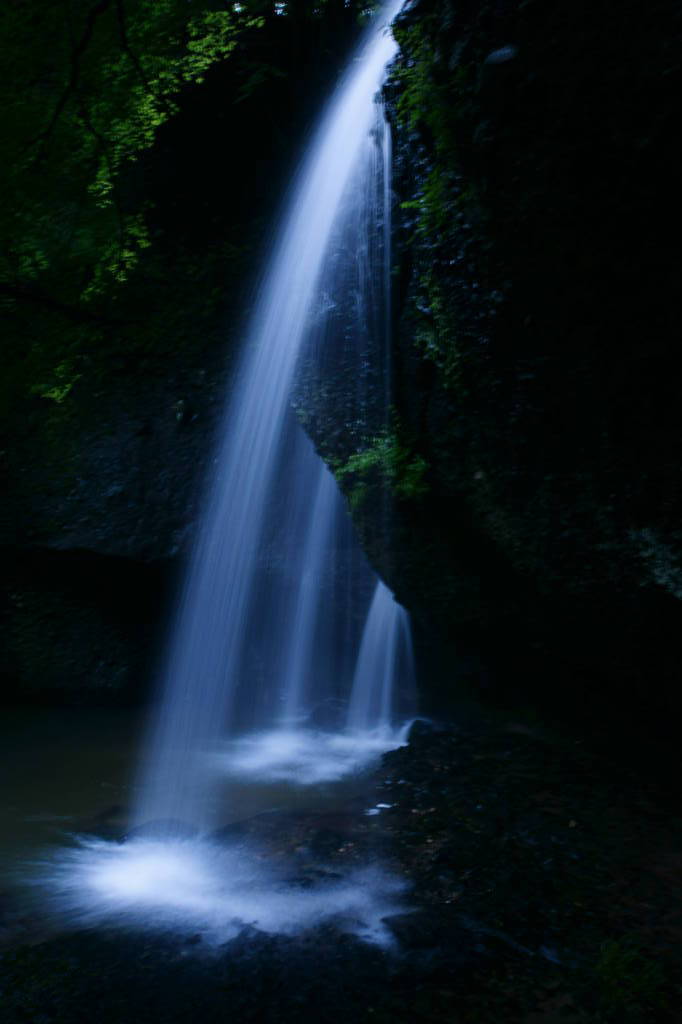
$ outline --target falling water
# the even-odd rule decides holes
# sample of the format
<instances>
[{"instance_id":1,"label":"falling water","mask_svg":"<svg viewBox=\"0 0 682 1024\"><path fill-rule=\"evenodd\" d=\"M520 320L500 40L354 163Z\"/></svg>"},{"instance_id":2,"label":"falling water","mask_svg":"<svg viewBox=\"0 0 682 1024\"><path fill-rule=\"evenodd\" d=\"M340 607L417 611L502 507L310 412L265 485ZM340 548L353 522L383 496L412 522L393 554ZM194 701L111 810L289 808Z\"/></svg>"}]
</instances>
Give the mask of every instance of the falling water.
<instances>
[{"instance_id":1,"label":"falling water","mask_svg":"<svg viewBox=\"0 0 682 1024\"><path fill-rule=\"evenodd\" d=\"M345 514L335 483L294 420L290 407L295 368L313 320L319 319L320 289L331 239L339 236L339 219L377 114L373 99L396 45L386 27L404 0L391 0L370 31L336 92L297 179L273 256L256 302L233 395L222 428L215 477L187 579L166 668L161 704L144 763L136 820L179 819L209 827L215 812L216 772L212 758L230 729L259 726L287 727L311 707L311 686L318 696L337 693L345 685L330 661L336 646L325 623L328 596L339 586L334 574L339 521ZM381 588L381 628L390 651L376 656L378 676L358 665L352 705L368 709L350 715L354 728L370 724L374 698L356 696L361 677L372 691L380 686L377 724L390 720L388 675L403 614ZM361 570L369 603L371 571ZM372 626L372 649L382 646L380 637ZM318 652L326 635L327 665ZM384 168L384 201L391 198ZM357 568L358 552L350 560Z\"/></svg>"},{"instance_id":2,"label":"falling water","mask_svg":"<svg viewBox=\"0 0 682 1024\"><path fill-rule=\"evenodd\" d=\"M364 630L354 678L348 713L347 725L350 733L368 734L374 731L378 736L390 734L393 721L393 704L400 661L409 681L412 665L412 649L408 615L404 609L396 603L390 591L382 582L378 580Z\"/></svg>"},{"instance_id":3,"label":"falling water","mask_svg":"<svg viewBox=\"0 0 682 1024\"><path fill-rule=\"evenodd\" d=\"M323 591L321 578L324 566L324 557L329 548L336 521L336 513L339 499L335 482L330 472L320 463L317 473L317 483L311 495L312 499L309 530L303 553L303 562L286 660L283 669L282 677L284 684L284 724L298 721L304 712L303 698L305 681L310 678L313 658L313 648L320 609L320 597Z\"/></svg>"}]
</instances>

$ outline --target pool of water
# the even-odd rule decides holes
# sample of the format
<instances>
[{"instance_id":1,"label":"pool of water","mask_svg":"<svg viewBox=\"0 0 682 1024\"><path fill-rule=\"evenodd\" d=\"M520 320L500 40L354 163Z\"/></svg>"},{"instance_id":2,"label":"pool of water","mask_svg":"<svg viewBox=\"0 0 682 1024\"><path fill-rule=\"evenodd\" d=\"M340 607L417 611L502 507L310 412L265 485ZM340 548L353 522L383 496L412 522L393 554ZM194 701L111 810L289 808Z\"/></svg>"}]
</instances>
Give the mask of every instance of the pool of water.
<instances>
[{"instance_id":1,"label":"pool of water","mask_svg":"<svg viewBox=\"0 0 682 1024\"><path fill-rule=\"evenodd\" d=\"M71 709L3 710L0 727L0 745L2 749L4 770L0 778L0 878L6 884L17 868L46 846L62 842L65 832L91 830L115 833L125 829L130 801L130 786L141 730L140 716L127 711Z\"/></svg>"},{"instance_id":2,"label":"pool of water","mask_svg":"<svg viewBox=\"0 0 682 1024\"><path fill-rule=\"evenodd\" d=\"M0 939L6 943L24 937L38 941L46 931L83 924L137 923L144 926L193 927L223 942L246 920L273 932L302 927L338 912L351 916L369 933L379 934L377 923L399 888L376 868L304 890L291 885L278 857L263 851L249 839L158 842L153 836L121 844L129 826L144 718L128 711L69 709L5 712L0 729L5 768L0 784ZM341 813L361 814L372 805L370 772L387 743L386 736L354 744L323 733L309 735L302 745L293 734L233 741L212 764L223 777L217 821L225 827L272 811L275 824L297 814L328 816Z\"/></svg>"}]
</instances>

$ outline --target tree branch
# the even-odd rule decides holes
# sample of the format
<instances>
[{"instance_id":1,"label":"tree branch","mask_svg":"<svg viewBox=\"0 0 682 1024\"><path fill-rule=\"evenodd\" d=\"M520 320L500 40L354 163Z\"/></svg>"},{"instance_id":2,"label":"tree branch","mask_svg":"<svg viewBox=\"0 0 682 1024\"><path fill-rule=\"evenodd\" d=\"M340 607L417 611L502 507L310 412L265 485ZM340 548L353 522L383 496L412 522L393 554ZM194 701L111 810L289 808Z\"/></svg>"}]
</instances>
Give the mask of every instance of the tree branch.
<instances>
[{"instance_id":1,"label":"tree branch","mask_svg":"<svg viewBox=\"0 0 682 1024\"><path fill-rule=\"evenodd\" d=\"M71 95L76 87L80 73L80 61L91 40L97 19L108 9L112 0L101 0L89 12L82 35L71 54L71 69L69 79L64 90L57 103L47 126L41 133L29 141L27 148L39 143L46 144L53 132Z\"/></svg>"},{"instance_id":2,"label":"tree branch","mask_svg":"<svg viewBox=\"0 0 682 1024\"><path fill-rule=\"evenodd\" d=\"M23 286L9 284L0 282L0 294L29 305L34 304L45 307L51 311L59 314L76 323L96 323L102 326L111 326L117 322L84 309L80 309L61 302L43 292Z\"/></svg>"}]
</instances>

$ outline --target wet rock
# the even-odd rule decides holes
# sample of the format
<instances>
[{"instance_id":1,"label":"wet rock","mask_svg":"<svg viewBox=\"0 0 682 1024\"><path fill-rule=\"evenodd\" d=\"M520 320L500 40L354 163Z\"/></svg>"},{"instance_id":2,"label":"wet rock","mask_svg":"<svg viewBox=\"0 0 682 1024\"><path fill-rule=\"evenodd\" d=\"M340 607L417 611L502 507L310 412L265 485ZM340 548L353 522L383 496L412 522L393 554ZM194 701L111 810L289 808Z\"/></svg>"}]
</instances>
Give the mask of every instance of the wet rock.
<instances>
[{"instance_id":1,"label":"wet rock","mask_svg":"<svg viewBox=\"0 0 682 1024\"><path fill-rule=\"evenodd\" d=\"M424 910L388 916L382 920L400 944L405 949L430 948L439 945L442 941L447 930L443 923L433 911Z\"/></svg>"},{"instance_id":2,"label":"wet rock","mask_svg":"<svg viewBox=\"0 0 682 1024\"><path fill-rule=\"evenodd\" d=\"M614 29L608 9L562 0L550 22L539 4L457 5L457 17L449 0L407 4L399 20L401 49L385 92L394 129L395 301L392 396L406 468L418 457L428 466L426 490L410 493L401 474L366 477L351 510L371 561L413 615L419 666L428 662L428 688L449 697L462 683L458 658L478 656L483 668L465 682L494 699L522 692L555 712L598 715L613 734L612 717L633 718L636 732L657 732L675 744L680 708L679 668L670 638L680 633L682 548L679 476L680 407L671 384L677 355L672 293L664 284L680 256L667 216L678 198L665 143L673 117L671 80L662 74L674 5L666 0L655 20L630 7ZM343 432L322 421L314 440L333 464L348 458ZM325 382L324 395L352 385L339 376ZM647 275L640 273L634 252L651 253ZM638 158L620 159L623 144Z\"/></svg>"},{"instance_id":3,"label":"wet rock","mask_svg":"<svg viewBox=\"0 0 682 1024\"><path fill-rule=\"evenodd\" d=\"M420 738L431 735L435 730L435 726L430 720L424 719L416 719L412 724L409 730L407 738L408 744L420 739Z\"/></svg>"},{"instance_id":4,"label":"wet rock","mask_svg":"<svg viewBox=\"0 0 682 1024\"><path fill-rule=\"evenodd\" d=\"M247 819L230 823L215 830L207 837L213 842L228 842L244 840L249 833L251 826L251 819Z\"/></svg>"},{"instance_id":5,"label":"wet rock","mask_svg":"<svg viewBox=\"0 0 682 1024\"><path fill-rule=\"evenodd\" d=\"M344 834L337 830L328 828L320 828L312 832L309 839L309 846L314 855L318 857L328 856L340 847L343 843L345 838Z\"/></svg>"},{"instance_id":6,"label":"wet rock","mask_svg":"<svg viewBox=\"0 0 682 1024\"><path fill-rule=\"evenodd\" d=\"M506 63L514 59L518 53L517 47L513 45L506 45L491 52L485 59L485 64L489 65L493 65Z\"/></svg>"}]
</instances>

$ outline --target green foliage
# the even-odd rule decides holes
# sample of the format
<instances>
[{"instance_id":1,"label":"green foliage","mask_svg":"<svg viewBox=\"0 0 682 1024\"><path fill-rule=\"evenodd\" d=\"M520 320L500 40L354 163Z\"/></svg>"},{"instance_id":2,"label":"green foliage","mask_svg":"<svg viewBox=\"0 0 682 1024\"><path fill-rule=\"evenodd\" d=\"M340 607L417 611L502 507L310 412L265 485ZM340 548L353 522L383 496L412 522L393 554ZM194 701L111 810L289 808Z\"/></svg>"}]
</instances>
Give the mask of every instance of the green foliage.
<instances>
[{"instance_id":1,"label":"green foliage","mask_svg":"<svg viewBox=\"0 0 682 1024\"><path fill-rule=\"evenodd\" d=\"M429 255L424 259L418 279L418 298L414 309L418 315L414 330L415 347L442 371L442 382L447 389L461 384L462 355L458 345L455 326L458 320L450 307L448 292L444 285L443 267L439 263L442 251L452 252L455 246L461 247L462 239L454 236L459 226L458 220L466 216L474 201L471 189L462 189L453 180L453 173L432 169L417 188L416 197L403 203L402 209L416 211L417 217L414 229L414 241L419 251Z\"/></svg>"},{"instance_id":2,"label":"green foliage","mask_svg":"<svg viewBox=\"0 0 682 1024\"><path fill-rule=\"evenodd\" d=\"M479 129L477 107L481 85L482 53L462 21L446 5L435 4L400 19L396 32L402 53L392 73L396 100L396 115L404 133L413 139L410 144L421 156L415 175L412 195L400 205L405 212L403 222L413 234L409 242L415 256L413 338L419 352L438 368L441 386L456 391L459 400L466 396L465 368L471 365L470 339L479 335L487 311L482 310L478 297L488 289L488 216L476 176L463 173L473 150L473 135Z\"/></svg>"},{"instance_id":3,"label":"green foliage","mask_svg":"<svg viewBox=\"0 0 682 1024\"><path fill-rule=\"evenodd\" d=\"M420 26L414 25L406 29L394 28L394 34L402 49L410 52L410 59L397 65L393 72L393 76L399 84L400 90L397 106L397 114L402 124L413 130L419 128L424 116L424 98L430 94L433 84L431 74L432 63L429 58L429 43L422 33Z\"/></svg>"},{"instance_id":4,"label":"green foliage","mask_svg":"<svg viewBox=\"0 0 682 1024\"><path fill-rule=\"evenodd\" d=\"M460 109L469 103L476 90L475 65L456 52L446 65L434 41L434 32L437 40L441 25L427 17L408 25L397 24L395 34L404 58L394 66L393 73L394 81L398 88L397 117L404 127L416 132L427 132L432 140L436 154L447 167L449 157L456 147L454 129L457 119L453 114L453 99Z\"/></svg>"},{"instance_id":5,"label":"green foliage","mask_svg":"<svg viewBox=\"0 0 682 1024\"><path fill-rule=\"evenodd\" d=\"M50 399L59 404L63 402L82 375L75 371L73 361L65 361L56 366L52 372L52 379L47 382L41 380L34 382L31 388L31 392L45 398Z\"/></svg>"},{"instance_id":6,"label":"green foliage","mask_svg":"<svg viewBox=\"0 0 682 1024\"><path fill-rule=\"evenodd\" d=\"M4 151L0 171L0 310L5 320L3 381L0 387L0 415L20 409L28 394L64 403L75 385L80 390L111 370L112 361L154 360L182 347L200 348L214 328L216 310L234 288L263 230L247 204L258 188L249 184L250 133L269 132L272 107L284 110L294 89L280 87L297 55L305 57L318 45L323 60L344 48L368 4L357 0L322 0L313 6L301 0L242 0L9 0L0 6L0 48L3 64L0 98ZM241 156L228 162L223 179L197 155L195 171L187 151L173 152L187 137L196 146L195 126L217 101L225 125L233 122ZM289 145L292 124L274 122L271 154L275 163ZM206 153L214 157L221 146L205 131ZM203 183L196 218L192 218L193 191ZM233 194L244 179L244 205ZM173 187L177 182L186 189L174 202ZM174 164L165 172L165 157Z\"/></svg>"},{"instance_id":7,"label":"green foliage","mask_svg":"<svg viewBox=\"0 0 682 1024\"><path fill-rule=\"evenodd\" d=\"M229 57L243 24L233 13L205 0L101 0L97 3L57 1L4 6L1 17L4 72L0 95L4 116L3 136L7 145L0 178L5 201L0 223L3 245L0 255L0 280L7 296L37 285L50 290L58 274L61 295L72 301L88 300L126 280L149 241L144 206L128 187L123 171L152 146L160 127L177 112L177 98L183 89L200 84L210 66Z\"/></svg>"},{"instance_id":8,"label":"green foliage","mask_svg":"<svg viewBox=\"0 0 682 1024\"><path fill-rule=\"evenodd\" d=\"M419 282L426 306L422 305L421 316L416 325L414 335L415 347L441 370L443 387L450 388L457 386L461 395L462 388L462 355L458 346L455 327L456 321L448 307L439 278L432 270L427 270L422 275Z\"/></svg>"},{"instance_id":9,"label":"green foliage","mask_svg":"<svg viewBox=\"0 0 682 1024\"><path fill-rule=\"evenodd\" d=\"M0 212L0 306L8 325L4 340L4 370L0 409L4 415L28 393L62 404L80 377L91 376L100 350L132 345L141 352L166 332L173 316L160 286L167 273L155 251L160 237L149 229L154 196L146 186L141 162L156 144L160 129L177 115L184 97L201 86L209 69L231 58L242 34L260 26L260 18L213 0L29 0L0 6L0 35L4 72L0 86L4 151L0 174L3 202ZM177 290L193 294L202 270L200 259L182 265ZM140 308L152 310L156 300L158 325L137 323ZM230 241L225 240L225 257L230 259Z\"/></svg>"},{"instance_id":10,"label":"green foliage","mask_svg":"<svg viewBox=\"0 0 682 1024\"><path fill-rule=\"evenodd\" d=\"M425 479L428 466L422 456L414 452L410 446L402 443L396 434L388 431L371 439L365 449L352 455L345 463L334 465L335 476L347 491L352 508L358 507L365 501L372 480L388 485L394 495L407 500L415 500L427 492L428 486Z\"/></svg>"}]
</instances>

